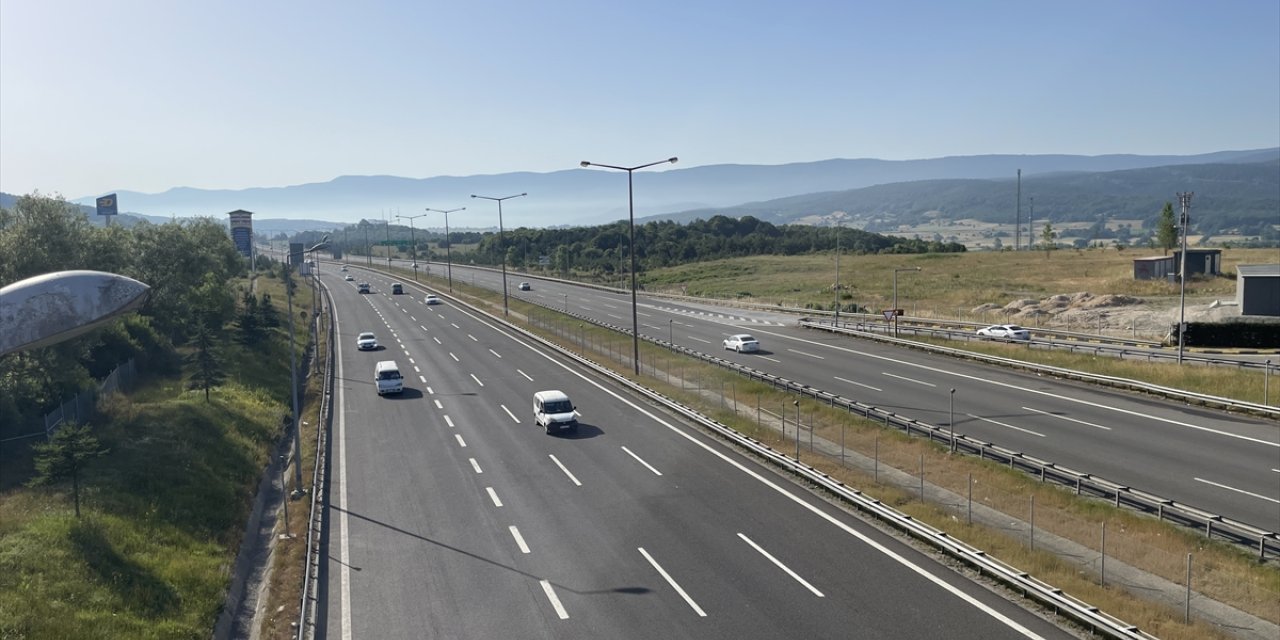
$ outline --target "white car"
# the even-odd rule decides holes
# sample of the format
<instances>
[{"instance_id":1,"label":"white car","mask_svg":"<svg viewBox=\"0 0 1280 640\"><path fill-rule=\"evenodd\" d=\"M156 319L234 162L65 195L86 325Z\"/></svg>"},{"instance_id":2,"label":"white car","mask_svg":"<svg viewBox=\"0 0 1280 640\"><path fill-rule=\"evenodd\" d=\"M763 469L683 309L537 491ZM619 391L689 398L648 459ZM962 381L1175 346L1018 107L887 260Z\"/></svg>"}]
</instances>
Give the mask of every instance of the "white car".
<instances>
[{"instance_id":1,"label":"white car","mask_svg":"<svg viewBox=\"0 0 1280 640\"><path fill-rule=\"evenodd\" d=\"M723 347L727 350L733 350L738 353L747 352L755 352L759 350L759 341L752 336L747 334L737 334L731 336L723 341Z\"/></svg>"},{"instance_id":2,"label":"white car","mask_svg":"<svg viewBox=\"0 0 1280 640\"><path fill-rule=\"evenodd\" d=\"M994 325L977 330L976 334L983 337L1010 340L1030 340L1030 330L1016 325Z\"/></svg>"},{"instance_id":3,"label":"white car","mask_svg":"<svg viewBox=\"0 0 1280 640\"><path fill-rule=\"evenodd\" d=\"M348 267L344 265L344 266L341 267L340 271L342 272L346 272L348 271Z\"/></svg>"},{"instance_id":4,"label":"white car","mask_svg":"<svg viewBox=\"0 0 1280 640\"><path fill-rule=\"evenodd\" d=\"M379 349L379 345L374 334L371 332L363 332L358 335L357 342L357 346L359 350L375 350Z\"/></svg>"},{"instance_id":5,"label":"white car","mask_svg":"<svg viewBox=\"0 0 1280 640\"><path fill-rule=\"evenodd\" d=\"M349 274L345 276L344 280L347 281L353 281L354 279L352 275Z\"/></svg>"},{"instance_id":6,"label":"white car","mask_svg":"<svg viewBox=\"0 0 1280 640\"><path fill-rule=\"evenodd\" d=\"M522 282L518 284L518 289L522 291L531 291L531 284L528 282Z\"/></svg>"},{"instance_id":7,"label":"white car","mask_svg":"<svg viewBox=\"0 0 1280 640\"><path fill-rule=\"evenodd\" d=\"M441 299L437 296L433 294L429 294L424 297L424 304L429 305L437 305L442 303Z\"/></svg>"}]
</instances>

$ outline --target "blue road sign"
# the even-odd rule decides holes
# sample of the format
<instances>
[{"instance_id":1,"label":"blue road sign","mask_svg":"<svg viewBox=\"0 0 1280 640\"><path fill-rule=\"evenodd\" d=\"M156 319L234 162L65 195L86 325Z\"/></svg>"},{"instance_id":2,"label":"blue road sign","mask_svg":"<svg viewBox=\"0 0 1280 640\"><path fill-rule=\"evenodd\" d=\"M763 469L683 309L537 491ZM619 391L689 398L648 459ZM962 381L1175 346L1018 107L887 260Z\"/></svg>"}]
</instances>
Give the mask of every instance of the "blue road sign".
<instances>
[{"instance_id":1,"label":"blue road sign","mask_svg":"<svg viewBox=\"0 0 1280 640\"><path fill-rule=\"evenodd\" d=\"M116 194L110 194L96 199L97 215L118 215Z\"/></svg>"}]
</instances>

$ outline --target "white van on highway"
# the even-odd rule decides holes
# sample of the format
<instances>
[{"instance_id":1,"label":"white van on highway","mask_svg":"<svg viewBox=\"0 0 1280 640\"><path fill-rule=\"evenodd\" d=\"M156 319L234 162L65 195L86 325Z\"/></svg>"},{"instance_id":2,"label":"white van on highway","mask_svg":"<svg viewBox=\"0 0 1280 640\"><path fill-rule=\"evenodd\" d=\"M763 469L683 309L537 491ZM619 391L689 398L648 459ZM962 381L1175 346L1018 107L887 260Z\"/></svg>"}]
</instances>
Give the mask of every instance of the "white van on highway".
<instances>
[{"instance_id":1,"label":"white van on highway","mask_svg":"<svg viewBox=\"0 0 1280 640\"><path fill-rule=\"evenodd\" d=\"M562 430L576 432L580 415L567 395L559 390L538 391L534 397L535 422L545 428L547 434L552 434Z\"/></svg>"},{"instance_id":2,"label":"white van on highway","mask_svg":"<svg viewBox=\"0 0 1280 640\"><path fill-rule=\"evenodd\" d=\"M375 366L375 384L379 395L395 393L401 393L403 390L403 378L395 361L378 361Z\"/></svg>"}]
</instances>

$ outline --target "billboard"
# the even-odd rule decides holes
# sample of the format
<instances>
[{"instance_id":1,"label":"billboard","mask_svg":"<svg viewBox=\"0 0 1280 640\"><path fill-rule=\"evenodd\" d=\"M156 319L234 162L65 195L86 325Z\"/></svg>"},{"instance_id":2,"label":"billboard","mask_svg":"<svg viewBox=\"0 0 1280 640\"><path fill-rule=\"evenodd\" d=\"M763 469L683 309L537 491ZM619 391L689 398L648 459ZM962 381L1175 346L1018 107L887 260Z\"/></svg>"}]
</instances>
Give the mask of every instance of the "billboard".
<instances>
[{"instance_id":1,"label":"billboard","mask_svg":"<svg viewBox=\"0 0 1280 640\"><path fill-rule=\"evenodd\" d=\"M96 203L97 215L104 216L109 216L118 215L117 197L115 193L96 198Z\"/></svg>"}]
</instances>

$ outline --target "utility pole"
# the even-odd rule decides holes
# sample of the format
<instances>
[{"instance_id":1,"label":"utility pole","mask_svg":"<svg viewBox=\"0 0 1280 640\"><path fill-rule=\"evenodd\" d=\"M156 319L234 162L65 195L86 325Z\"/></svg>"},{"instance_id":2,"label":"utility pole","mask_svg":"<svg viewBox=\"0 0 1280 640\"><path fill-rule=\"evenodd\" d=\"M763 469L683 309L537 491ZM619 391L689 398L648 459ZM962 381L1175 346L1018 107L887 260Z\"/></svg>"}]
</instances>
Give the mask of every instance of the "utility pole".
<instances>
[{"instance_id":1,"label":"utility pole","mask_svg":"<svg viewBox=\"0 0 1280 640\"><path fill-rule=\"evenodd\" d=\"M1021 194L1021 168L1017 169L1017 198L1015 218L1015 252L1020 251L1021 231L1021 218L1020 214Z\"/></svg>"},{"instance_id":2,"label":"utility pole","mask_svg":"<svg viewBox=\"0 0 1280 640\"><path fill-rule=\"evenodd\" d=\"M1184 335L1186 326L1185 319L1186 263L1187 255L1187 236L1189 229L1189 208L1194 192L1179 192L1177 196L1181 206L1181 227L1182 237L1179 273L1180 287L1180 310L1178 330L1178 364L1182 364L1184 348Z\"/></svg>"},{"instance_id":3,"label":"utility pole","mask_svg":"<svg viewBox=\"0 0 1280 640\"><path fill-rule=\"evenodd\" d=\"M1028 248L1033 247L1034 231L1034 197L1029 197L1029 204L1028 229Z\"/></svg>"}]
</instances>

